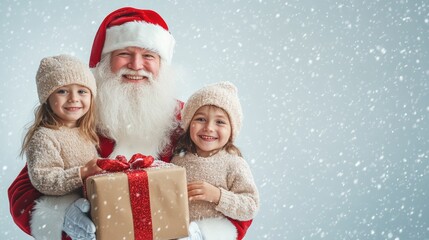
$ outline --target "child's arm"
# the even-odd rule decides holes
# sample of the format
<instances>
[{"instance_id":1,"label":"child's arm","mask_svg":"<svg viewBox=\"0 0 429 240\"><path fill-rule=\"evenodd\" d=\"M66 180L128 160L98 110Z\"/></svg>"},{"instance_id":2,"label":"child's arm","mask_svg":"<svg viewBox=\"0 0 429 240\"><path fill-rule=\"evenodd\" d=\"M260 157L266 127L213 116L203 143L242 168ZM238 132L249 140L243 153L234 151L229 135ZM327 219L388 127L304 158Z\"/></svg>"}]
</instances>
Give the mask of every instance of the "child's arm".
<instances>
[{"instance_id":1,"label":"child's arm","mask_svg":"<svg viewBox=\"0 0 429 240\"><path fill-rule=\"evenodd\" d=\"M31 182L37 190L46 195L64 195L82 186L82 180L80 174L80 166L70 168L65 170L64 162L60 154L61 149L59 142L55 139L40 131L36 132L31 140L27 153L28 172Z\"/></svg>"},{"instance_id":2,"label":"child's arm","mask_svg":"<svg viewBox=\"0 0 429 240\"><path fill-rule=\"evenodd\" d=\"M188 183L188 196L190 201L198 201L196 200L212 202L216 204L216 210L220 212L226 216L236 220L245 221L253 219L259 207L259 195L249 167L243 158L239 158L231 161L235 164L232 165L233 172L228 175L228 186L229 190L214 186L209 183L201 181L196 181Z\"/></svg>"},{"instance_id":3,"label":"child's arm","mask_svg":"<svg viewBox=\"0 0 429 240\"><path fill-rule=\"evenodd\" d=\"M220 188L220 199L216 209L221 212L226 216L241 221L249 220L254 218L259 208L259 194L251 172L249 167L245 160L241 158L237 158L232 161L233 172L228 174L228 189Z\"/></svg>"}]
</instances>

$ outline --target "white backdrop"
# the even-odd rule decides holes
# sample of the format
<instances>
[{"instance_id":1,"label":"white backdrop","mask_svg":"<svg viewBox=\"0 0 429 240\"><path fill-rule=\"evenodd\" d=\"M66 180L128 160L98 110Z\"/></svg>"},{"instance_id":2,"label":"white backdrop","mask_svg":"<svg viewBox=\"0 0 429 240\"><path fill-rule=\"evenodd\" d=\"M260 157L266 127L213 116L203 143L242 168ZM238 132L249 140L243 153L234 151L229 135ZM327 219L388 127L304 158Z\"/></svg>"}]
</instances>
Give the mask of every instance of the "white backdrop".
<instances>
[{"instance_id":1,"label":"white backdrop","mask_svg":"<svg viewBox=\"0 0 429 240\"><path fill-rule=\"evenodd\" d=\"M429 239L429 120L429 6L426 0L332 1L301 0L217 1L144 1L130 0L104 1L100 0L80 1L36 1L2 0L0 4L0 73L0 147L1 151L0 186L0 239L32 239L19 230L13 222L8 211L7 188L26 162L18 157L24 127L33 117L33 109L37 102L34 77L41 58L62 53L73 54L84 61L88 60L93 38L102 19L113 10L125 6L153 9L163 16L177 42L173 63L183 69L185 80L180 83L180 99L185 100L191 93L205 84L225 80L233 82L237 85L244 110L244 125L237 143L251 167L261 194L261 209L247 235L248 239Z\"/></svg>"}]
</instances>

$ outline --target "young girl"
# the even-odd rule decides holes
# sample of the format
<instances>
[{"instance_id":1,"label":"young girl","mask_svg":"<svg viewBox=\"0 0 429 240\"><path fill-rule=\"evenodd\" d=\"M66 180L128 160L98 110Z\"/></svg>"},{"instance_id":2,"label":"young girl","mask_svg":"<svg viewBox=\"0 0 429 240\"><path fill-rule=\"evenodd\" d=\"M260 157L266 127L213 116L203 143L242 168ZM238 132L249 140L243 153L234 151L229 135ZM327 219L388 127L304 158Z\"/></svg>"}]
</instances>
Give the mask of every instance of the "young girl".
<instances>
[{"instance_id":1,"label":"young girl","mask_svg":"<svg viewBox=\"0 0 429 240\"><path fill-rule=\"evenodd\" d=\"M27 158L28 172L31 182L37 190L46 195L65 195L77 191L83 184L83 179L90 175L101 172L96 163L98 138L94 128L94 98L96 94L96 85L94 77L88 68L76 58L66 55L42 58L36 77L36 82L40 104L36 109L34 122L25 135L21 152L21 156L25 153ZM70 194L76 195L78 199L79 194Z\"/></svg>"},{"instance_id":2,"label":"young girl","mask_svg":"<svg viewBox=\"0 0 429 240\"><path fill-rule=\"evenodd\" d=\"M216 239L236 239L237 235L236 229L226 217L242 221L253 219L259 207L259 195L249 167L238 149L233 143L239 132L242 121L242 111L235 86L228 82L220 82L203 88L193 94L186 103L182 113L182 126L185 132L179 140L172 163L186 168L188 188L190 219L191 223L189 239L201 239L197 237L201 233L204 240Z\"/></svg>"}]
</instances>

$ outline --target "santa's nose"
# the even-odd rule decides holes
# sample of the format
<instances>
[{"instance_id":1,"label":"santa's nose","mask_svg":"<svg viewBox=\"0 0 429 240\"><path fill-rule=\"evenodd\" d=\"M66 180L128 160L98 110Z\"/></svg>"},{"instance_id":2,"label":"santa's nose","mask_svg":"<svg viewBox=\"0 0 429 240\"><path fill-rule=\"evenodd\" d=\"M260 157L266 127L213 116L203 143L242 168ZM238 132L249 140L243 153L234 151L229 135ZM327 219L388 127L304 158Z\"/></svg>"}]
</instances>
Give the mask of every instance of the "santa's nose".
<instances>
[{"instance_id":1,"label":"santa's nose","mask_svg":"<svg viewBox=\"0 0 429 240\"><path fill-rule=\"evenodd\" d=\"M131 58L130 57L130 62L129 62L127 67L130 69L134 70L138 70L143 69L144 63L143 57L141 55L137 54L133 54Z\"/></svg>"}]
</instances>

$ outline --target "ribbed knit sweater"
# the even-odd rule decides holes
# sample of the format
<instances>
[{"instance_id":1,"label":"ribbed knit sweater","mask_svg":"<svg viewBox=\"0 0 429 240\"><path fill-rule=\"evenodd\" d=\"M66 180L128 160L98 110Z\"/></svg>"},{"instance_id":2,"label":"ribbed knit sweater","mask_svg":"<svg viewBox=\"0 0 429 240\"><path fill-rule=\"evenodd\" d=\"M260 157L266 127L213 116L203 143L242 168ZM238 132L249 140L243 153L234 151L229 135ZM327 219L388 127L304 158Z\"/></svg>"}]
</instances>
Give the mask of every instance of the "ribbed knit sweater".
<instances>
[{"instance_id":1,"label":"ribbed knit sweater","mask_svg":"<svg viewBox=\"0 0 429 240\"><path fill-rule=\"evenodd\" d=\"M62 127L58 130L41 127L34 134L29 143L29 147L26 153L28 168L28 172L31 182L37 190L47 195L65 195L77 189L83 185L80 173L80 167L97 156L95 145L84 138L79 132L79 128L74 128Z\"/></svg>"},{"instance_id":2,"label":"ribbed knit sweater","mask_svg":"<svg viewBox=\"0 0 429 240\"><path fill-rule=\"evenodd\" d=\"M226 216L240 221L253 219L259 207L259 195L252 175L249 166L243 158L230 154L223 150L212 156L206 158L197 156L189 152L183 156L175 156L171 162L186 169L187 179L188 183L194 181L204 181L220 188L221 192L220 202L217 204L205 201L189 201L190 220L193 221L209 218Z\"/></svg>"}]
</instances>

